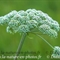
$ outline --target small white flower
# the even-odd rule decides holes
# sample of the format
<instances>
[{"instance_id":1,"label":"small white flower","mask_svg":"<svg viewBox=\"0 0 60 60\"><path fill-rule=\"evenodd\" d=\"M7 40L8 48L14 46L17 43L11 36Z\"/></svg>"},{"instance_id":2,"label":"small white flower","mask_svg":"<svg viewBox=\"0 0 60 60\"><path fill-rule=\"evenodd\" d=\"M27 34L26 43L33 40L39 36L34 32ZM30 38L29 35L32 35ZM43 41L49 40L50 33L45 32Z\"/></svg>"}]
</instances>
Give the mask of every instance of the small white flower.
<instances>
[{"instance_id":1,"label":"small white flower","mask_svg":"<svg viewBox=\"0 0 60 60\"><path fill-rule=\"evenodd\" d=\"M16 10L13 11L5 15L7 18L11 18L18 13L17 12Z\"/></svg>"},{"instance_id":2,"label":"small white flower","mask_svg":"<svg viewBox=\"0 0 60 60\"><path fill-rule=\"evenodd\" d=\"M4 24L3 16L1 17L0 18L0 23L1 25Z\"/></svg>"},{"instance_id":3,"label":"small white flower","mask_svg":"<svg viewBox=\"0 0 60 60\"><path fill-rule=\"evenodd\" d=\"M6 31L10 33L12 33L12 29L8 26L7 25Z\"/></svg>"},{"instance_id":4,"label":"small white flower","mask_svg":"<svg viewBox=\"0 0 60 60\"><path fill-rule=\"evenodd\" d=\"M11 20L8 24L7 31L8 32L16 33L18 30L19 25L20 25L19 21L15 20Z\"/></svg>"},{"instance_id":5,"label":"small white flower","mask_svg":"<svg viewBox=\"0 0 60 60\"><path fill-rule=\"evenodd\" d=\"M29 27L26 25L20 25L18 29L18 32L23 32L21 33L25 32L23 33L29 32Z\"/></svg>"},{"instance_id":6,"label":"small white flower","mask_svg":"<svg viewBox=\"0 0 60 60\"><path fill-rule=\"evenodd\" d=\"M40 30L43 34L47 34L47 30L50 30L51 29L49 25L43 24L44 25L40 25L38 29L39 29L39 32Z\"/></svg>"},{"instance_id":7,"label":"small white flower","mask_svg":"<svg viewBox=\"0 0 60 60\"><path fill-rule=\"evenodd\" d=\"M32 18L36 15L34 13L30 12L29 11L28 15L31 20L32 20Z\"/></svg>"},{"instance_id":8,"label":"small white flower","mask_svg":"<svg viewBox=\"0 0 60 60\"><path fill-rule=\"evenodd\" d=\"M28 16L22 16L20 20L21 25L22 24L26 24L28 20L29 21L30 20Z\"/></svg>"},{"instance_id":9,"label":"small white flower","mask_svg":"<svg viewBox=\"0 0 60 60\"><path fill-rule=\"evenodd\" d=\"M56 38L58 34L57 33L55 30L51 29L49 30L48 30L46 34L52 37L55 37Z\"/></svg>"},{"instance_id":10,"label":"small white flower","mask_svg":"<svg viewBox=\"0 0 60 60\"><path fill-rule=\"evenodd\" d=\"M1 25L6 24L10 21L9 20L8 18L4 16L3 18L3 16L1 17L0 18L0 23Z\"/></svg>"},{"instance_id":11,"label":"small white flower","mask_svg":"<svg viewBox=\"0 0 60 60\"><path fill-rule=\"evenodd\" d=\"M18 13L16 14L12 17L12 20L19 20L21 18L21 14L20 16Z\"/></svg>"},{"instance_id":12,"label":"small white flower","mask_svg":"<svg viewBox=\"0 0 60 60\"><path fill-rule=\"evenodd\" d=\"M14 28L14 27L18 27L20 25L19 22L20 21L15 20L11 20L8 24L8 26Z\"/></svg>"},{"instance_id":13,"label":"small white flower","mask_svg":"<svg viewBox=\"0 0 60 60\"><path fill-rule=\"evenodd\" d=\"M23 10L19 11L18 10L18 14L22 16L27 16L27 12L26 12Z\"/></svg>"},{"instance_id":14,"label":"small white flower","mask_svg":"<svg viewBox=\"0 0 60 60\"><path fill-rule=\"evenodd\" d=\"M59 24L53 23L51 23L51 28L57 31L58 33L59 29Z\"/></svg>"},{"instance_id":15,"label":"small white flower","mask_svg":"<svg viewBox=\"0 0 60 60\"><path fill-rule=\"evenodd\" d=\"M34 16L32 19L37 21L39 23L43 20L38 16Z\"/></svg>"}]
</instances>

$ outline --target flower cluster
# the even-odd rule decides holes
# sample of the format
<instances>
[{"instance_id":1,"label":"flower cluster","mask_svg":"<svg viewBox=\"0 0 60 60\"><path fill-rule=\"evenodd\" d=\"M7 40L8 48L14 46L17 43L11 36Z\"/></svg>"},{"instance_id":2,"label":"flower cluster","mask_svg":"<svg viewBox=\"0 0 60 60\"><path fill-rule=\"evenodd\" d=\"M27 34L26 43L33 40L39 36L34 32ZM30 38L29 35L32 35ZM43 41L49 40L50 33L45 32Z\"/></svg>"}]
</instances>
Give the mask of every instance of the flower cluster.
<instances>
[{"instance_id":1,"label":"flower cluster","mask_svg":"<svg viewBox=\"0 0 60 60\"><path fill-rule=\"evenodd\" d=\"M58 32L60 28L58 22L54 20L45 13L41 12L43 11L33 9L29 9L25 11L24 10L18 11L19 12L15 11L15 10L5 15L0 17L0 24L2 25L7 24L8 25L7 28L7 32L13 33L14 31L14 33L18 32L22 33L20 32L24 33L31 32L31 30L33 30L35 28L44 34L46 34L50 36L55 37L59 34L56 33Z\"/></svg>"},{"instance_id":2,"label":"flower cluster","mask_svg":"<svg viewBox=\"0 0 60 60\"><path fill-rule=\"evenodd\" d=\"M56 46L55 47L53 51L52 57L60 56L60 47Z\"/></svg>"}]
</instances>

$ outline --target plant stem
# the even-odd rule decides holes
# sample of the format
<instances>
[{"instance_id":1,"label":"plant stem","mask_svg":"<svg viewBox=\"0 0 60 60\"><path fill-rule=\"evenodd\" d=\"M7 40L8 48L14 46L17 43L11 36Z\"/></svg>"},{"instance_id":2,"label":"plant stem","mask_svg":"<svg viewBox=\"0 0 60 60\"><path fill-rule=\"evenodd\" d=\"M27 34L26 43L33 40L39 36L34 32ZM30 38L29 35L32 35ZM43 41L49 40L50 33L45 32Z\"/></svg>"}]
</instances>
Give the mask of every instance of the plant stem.
<instances>
[{"instance_id":1,"label":"plant stem","mask_svg":"<svg viewBox=\"0 0 60 60\"><path fill-rule=\"evenodd\" d=\"M23 33L23 34L18 47L14 60L17 60L17 57L21 51L22 47L23 44L26 37L27 33Z\"/></svg>"},{"instance_id":2,"label":"plant stem","mask_svg":"<svg viewBox=\"0 0 60 60\"><path fill-rule=\"evenodd\" d=\"M46 42L50 47L54 49L54 48L51 44L46 41L46 39L45 39L41 36L37 34L36 35Z\"/></svg>"}]
</instances>

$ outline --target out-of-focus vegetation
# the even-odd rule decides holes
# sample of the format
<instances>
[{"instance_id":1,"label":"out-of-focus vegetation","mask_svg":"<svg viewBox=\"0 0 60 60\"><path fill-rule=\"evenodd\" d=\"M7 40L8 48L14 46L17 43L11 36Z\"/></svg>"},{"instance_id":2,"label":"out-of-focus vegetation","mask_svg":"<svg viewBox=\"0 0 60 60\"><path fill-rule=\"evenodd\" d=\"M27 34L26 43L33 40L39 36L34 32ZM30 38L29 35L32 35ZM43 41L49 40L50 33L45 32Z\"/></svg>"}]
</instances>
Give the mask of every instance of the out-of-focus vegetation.
<instances>
[{"instance_id":1,"label":"out-of-focus vegetation","mask_svg":"<svg viewBox=\"0 0 60 60\"><path fill-rule=\"evenodd\" d=\"M55 20L59 22L60 24L60 0L0 0L0 16L2 16L8 13L13 10L18 10L16 11L22 10L26 10L31 8L34 9L41 10L46 13L50 16ZM47 60L46 55L51 55L51 51L54 50L49 47L51 46L49 46L41 39L35 35L30 33L26 38L23 46L22 49L23 52L29 51L33 51L36 52L40 51L41 55L42 55L42 59L40 60ZM11 34L6 32L6 26L0 26L0 54L1 56L1 51L4 52L16 52L18 46L20 41L21 36L19 36L21 35L17 33L15 34ZM46 35L42 35L41 33L41 37L42 36L46 39L47 39L48 42L54 46L57 45L55 46L60 46L60 32L58 32L58 37L56 39L52 38L50 38L50 37ZM6 59L4 60L8 60L10 59ZM49 60L51 60L50 57ZM9 55L8 53L7 55ZM12 58L11 60L13 60Z\"/></svg>"}]
</instances>

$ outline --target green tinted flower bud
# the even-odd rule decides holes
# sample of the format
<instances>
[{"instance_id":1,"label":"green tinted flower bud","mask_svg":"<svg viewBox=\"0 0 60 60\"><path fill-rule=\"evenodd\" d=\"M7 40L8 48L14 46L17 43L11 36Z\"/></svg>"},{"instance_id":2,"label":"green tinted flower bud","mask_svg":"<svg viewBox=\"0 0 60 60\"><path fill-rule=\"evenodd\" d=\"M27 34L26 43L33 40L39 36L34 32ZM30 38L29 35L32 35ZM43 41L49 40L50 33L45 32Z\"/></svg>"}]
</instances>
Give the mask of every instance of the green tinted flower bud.
<instances>
[{"instance_id":1,"label":"green tinted flower bud","mask_svg":"<svg viewBox=\"0 0 60 60\"><path fill-rule=\"evenodd\" d=\"M18 29L19 32L23 32L24 33L29 32L29 27L26 25L20 25Z\"/></svg>"}]
</instances>

